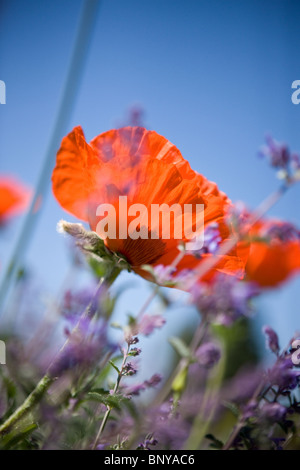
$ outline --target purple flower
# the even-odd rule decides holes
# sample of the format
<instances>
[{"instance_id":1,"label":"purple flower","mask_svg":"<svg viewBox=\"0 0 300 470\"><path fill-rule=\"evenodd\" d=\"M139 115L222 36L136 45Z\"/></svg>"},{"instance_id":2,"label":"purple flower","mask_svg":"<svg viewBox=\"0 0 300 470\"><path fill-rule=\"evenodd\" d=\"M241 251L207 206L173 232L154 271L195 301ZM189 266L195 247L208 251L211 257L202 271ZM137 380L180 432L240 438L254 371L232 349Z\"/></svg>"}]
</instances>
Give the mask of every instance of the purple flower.
<instances>
[{"instance_id":1,"label":"purple flower","mask_svg":"<svg viewBox=\"0 0 300 470\"><path fill-rule=\"evenodd\" d=\"M158 385L161 381L162 380L162 376L159 374L155 374L148 380L147 380L144 382L147 387L154 387Z\"/></svg>"},{"instance_id":2,"label":"purple flower","mask_svg":"<svg viewBox=\"0 0 300 470\"><path fill-rule=\"evenodd\" d=\"M137 369L135 368L131 362L129 362L123 367L122 371L122 375L127 376L131 376L136 374L137 373Z\"/></svg>"},{"instance_id":3,"label":"purple flower","mask_svg":"<svg viewBox=\"0 0 300 470\"><path fill-rule=\"evenodd\" d=\"M131 107L131 109L129 111L129 122L131 126L134 126L143 127L143 124L144 110L141 106L137 106L138 105Z\"/></svg>"},{"instance_id":4,"label":"purple flower","mask_svg":"<svg viewBox=\"0 0 300 470\"><path fill-rule=\"evenodd\" d=\"M202 255L210 253L211 254L215 254L217 251L222 240L220 235L219 226L217 223L212 223L206 226L204 230L204 240L203 245L199 250L193 251L194 256L201 258Z\"/></svg>"},{"instance_id":5,"label":"purple flower","mask_svg":"<svg viewBox=\"0 0 300 470\"><path fill-rule=\"evenodd\" d=\"M297 172L300 170L300 158L299 154L293 153L291 156L291 166L294 171Z\"/></svg>"},{"instance_id":6,"label":"purple flower","mask_svg":"<svg viewBox=\"0 0 300 470\"><path fill-rule=\"evenodd\" d=\"M141 354L141 349L139 348L131 348L130 351L130 355L133 356L137 356Z\"/></svg>"},{"instance_id":7,"label":"purple flower","mask_svg":"<svg viewBox=\"0 0 300 470\"><path fill-rule=\"evenodd\" d=\"M268 349L277 355L279 352L279 344L278 337L276 333L272 328L268 326L264 326L263 329L263 333L265 334L266 338L266 345L267 349Z\"/></svg>"},{"instance_id":8,"label":"purple flower","mask_svg":"<svg viewBox=\"0 0 300 470\"><path fill-rule=\"evenodd\" d=\"M232 225L238 231L245 231L250 218L250 214L249 211L244 202L240 201L237 201L234 205L230 207L227 211L225 218L227 225L231 227Z\"/></svg>"},{"instance_id":9,"label":"purple flower","mask_svg":"<svg viewBox=\"0 0 300 470\"><path fill-rule=\"evenodd\" d=\"M210 368L214 366L220 359L221 355L221 351L219 347L215 344L212 342L207 342L200 346L197 350L195 354L197 360L200 365L206 368Z\"/></svg>"},{"instance_id":10,"label":"purple flower","mask_svg":"<svg viewBox=\"0 0 300 470\"><path fill-rule=\"evenodd\" d=\"M108 444L98 444L96 448L96 450L105 450L107 448Z\"/></svg>"},{"instance_id":11,"label":"purple flower","mask_svg":"<svg viewBox=\"0 0 300 470\"><path fill-rule=\"evenodd\" d=\"M157 283L161 285L165 285L171 282L175 282L172 276L175 272L177 268L170 266L165 266L160 264L160 265L155 266L153 269L154 273L154 277Z\"/></svg>"},{"instance_id":12,"label":"purple flower","mask_svg":"<svg viewBox=\"0 0 300 470\"><path fill-rule=\"evenodd\" d=\"M258 404L256 400L250 400L246 405L242 407L243 411L243 419L247 420L248 419L253 418L256 414L256 412Z\"/></svg>"},{"instance_id":13,"label":"purple flower","mask_svg":"<svg viewBox=\"0 0 300 470\"><path fill-rule=\"evenodd\" d=\"M278 240L279 242L300 241L300 232L293 224L286 222L275 222L268 226L266 230L262 232L262 236L268 238L272 241L273 240Z\"/></svg>"},{"instance_id":14,"label":"purple flower","mask_svg":"<svg viewBox=\"0 0 300 470\"><path fill-rule=\"evenodd\" d=\"M132 386L126 389L126 394L129 396L139 396L141 392L145 390L146 388L144 381L143 383L139 383Z\"/></svg>"},{"instance_id":15,"label":"purple flower","mask_svg":"<svg viewBox=\"0 0 300 470\"><path fill-rule=\"evenodd\" d=\"M137 344L139 342L139 338L137 337L131 337L131 335L128 339L128 344L130 345Z\"/></svg>"},{"instance_id":16,"label":"purple flower","mask_svg":"<svg viewBox=\"0 0 300 470\"><path fill-rule=\"evenodd\" d=\"M189 434L189 424L181 417L178 412L175 416L172 412L172 403L164 403L159 407L149 409L147 417L149 421L147 428L152 430L153 434L157 440L160 449L168 450L169 449L175 449L180 450L185 442Z\"/></svg>"},{"instance_id":17,"label":"purple flower","mask_svg":"<svg viewBox=\"0 0 300 470\"><path fill-rule=\"evenodd\" d=\"M126 342L130 345L136 344L139 341L136 335L141 334L145 336L149 336L156 328L161 328L165 324L166 320L160 315L154 315L144 314L139 318L131 323L125 332L125 338Z\"/></svg>"},{"instance_id":18,"label":"purple flower","mask_svg":"<svg viewBox=\"0 0 300 470\"><path fill-rule=\"evenodd\" d=\"M165 324L166 320L160 315L152 315L144 314L140 321L138 323L138 332L144 335L145 336L149 336L156 328L160 328Z\"/></svg>"},{"instance_id":19,"label":"purple flower","mask_svg":"<svg viewBox=\"0 0 300 470\"><path fill-rule=\"evenodd\" d=\"M299 383L300 371L293 369L293 363L290 357L280 357L276 362L272 368L268 372L268 377L269 381L272 385L276 385L282 390L291 390L297 387L298 383Z\"/></svg>"},{"instance_id":20,"label":"purple flower","mask_svg":"<svg viewBox=\"0 0 300 470\"><path fill-rule=\"evenodd\" d=\"M140 443L138 447L138 450L150 450L152 449L148 446L156 446L158 443L157 439L153 439L155 438L149 436L148 438L146 437L144 441L145 442Z\"/></svg>"},{"instance_id":21,"label":"purple flower","mask_svg":"<svg viewBox=\"0 0 300 470\"><path fill-rule=\"evenodd\" d=\"M247 316L251 313L250 299L257 295L258 291L257 287L252 283L246 283L234 277L223 274L219 274L211 284L199 284L193 287L192 292L192 300L203 316L210 320L226 325L231 325L238 317Z\"/></svg>"},{"instance_id":22,"label":"purple flower","mask_svg":"<svg viewBox=\"0 0 300 470\"><path fill-rule=\"evenodd\" d=\"M142 383L133 385L128 389L127 390L127 395L139 395L140 393L148 388L152 388L156 386L161 382L162 378L163 377L159 374L155 374L148 380L146 380Z\"/></svg>"},{"instance_id":23,"label":"purple flower","mask_svg":"<svg viewBox=\"0 0 300 470\"><path fill-rule=\"evenodd\" d=\"M255 368L248 368L248 367L240 370L228 383L225 388L224 392L224 396L226 400L231 402L242 403L251 398L255 392L255 391L263 379L263 372Z\"/></svg>"},{"instance_id":24,"label":"purple flower","mask_svg":"<svg viewBox=\"0 0 300 470\"><path fill-rule=\"evenodd\" d=\"M271 166L278 169L284 169L286 170L291 159L291 155L289 150L286 144L275 141L271 136L266 136L266 144L260 150L259 155L262 157L267 158Z\"/></svg>"},{"instance_id":25,"label":"purple flower","mask_svg":"<svg viewBox=\"0 0 300 470\"><path fill-rule=\"evenodd\" d=\"M283 443L284 443L286 439L284 438L273 438L275 437L271 438L271 441L274 443L276 451L277 450L283 450L282 442Z\"/></svg>"},{"instance_id":26,"label":"purple flower","mask_svg":"<svg viewBox=\"0 0 300 470\"><path fill-rule=\"evenodd\" d=\"M158 265L153 268L153 274L156 281L159 285L164 286L178 286L183 285L188 282L194 280L195 276L194 270L190 269L184 269L177 273L177 268L170 266ZM201 257L201 253L207 252L205 247L198 251L193 251L193 254L197 257Z\"/></svg>"},{"instance_id":27,"label":"purple flower","mask_svg":"<svg viewBox=\"0 0 300 470\"><path fill-rule=\"evenodd\" d=\"M273 403L267 403L267 401L259 411L261 417L269 421L274 422L282 421L285 417L287 412L287 409L283 406L277 402Z\"/></svg>"},{"instance_id":28,"label":"purple flower","mask_svg":"<svg viewBox=\"0 0 300 470\"><path fill-rule=\"evenodd\" d=\"M64 371L72 369L78 366L88 366L92 364L109 351L113 351L116 349L116 345L109 343L107 335L107 325L102 318L99 319L87 317L81 318L78 322L78 318L71 317L72 328L71 332L68 327L65 330L68 340L63 350L59 355L58 359L54 361L50 368L50 373L54 376L58 376Z\"/></svg>"},{"instance_id":29,"label":"purple flower","mask_svg":"<svg viewBox=\"0 0 300 470\"><path fill-rule=\"evenodd\" d=\"M187 285L189 285L195 281L195 273L193 269L189 269L185 268L187 269L182 269L173 279L174 282L176 287L180 288L184 288Z\"/></svg>"},{"instance_id":30,"label":"purple flower","mask_svg":"<svg viewBox=\"0 0 300 470\"><path fill-rule=\"evenodd\" d=\"M261 149L259 153L260 156L267 159L271 166L279 170L279 177L284 179L292 177L298 180L299 178L300 162L300 158L298 154L291 152L286 144L277 142L272 137L268 136L266 138L266 144Z\"/></svg>"},{"instance_id":31,"label":"purple flower","mask_svg":"<svg viewBox=\"0 0 300 470\"><path fill-rule=\"evenodd\" d=\"M257 418L261 420L266 420L271 422L275 422L282 421L285 417L287 413L287 409L279 403L277 402L272 403L264 402L261 408L256 400L250 400L243 408L243 419Z\"/></svg>"},{"instance_id":32,"label":"purple flower","mask_svg":"<svg viewBox=\"0 0 300 470\"><path fill-rule=\"evenodd\" d=\"M193 270L186 269L181 271L177 274L176 271L177 271L176 267L159 265L154 268L154 276L157 283L163 285L167 285L171 283L181 284L194 278L195 274L194 274ZM220 233L219 227L218 223L211 223L205 227L204 232L204 238L202 247L194 250L189 253L193 254L197 258L201 258L203 254L215 254L218 250L219 247L222 240Z\"/></svg>"},{"instance_id":33,"label":"purple flower","mask_svg":"<svg viewBox=\"0 0 300 470\"><path fill-rule=\"evenodd\" d=\"M78 319L80 315L84 312L88 305L90 305L90 315L92 315L98 310L100 301L100 295L104 292L104 288L95 296L95 291L96 287L94 286L91 288L87 288L82 290L78 292L73 292L69 290L65 292L62 308L62 314L65 318L70 319Z\"/></svg>"}]
</instances>

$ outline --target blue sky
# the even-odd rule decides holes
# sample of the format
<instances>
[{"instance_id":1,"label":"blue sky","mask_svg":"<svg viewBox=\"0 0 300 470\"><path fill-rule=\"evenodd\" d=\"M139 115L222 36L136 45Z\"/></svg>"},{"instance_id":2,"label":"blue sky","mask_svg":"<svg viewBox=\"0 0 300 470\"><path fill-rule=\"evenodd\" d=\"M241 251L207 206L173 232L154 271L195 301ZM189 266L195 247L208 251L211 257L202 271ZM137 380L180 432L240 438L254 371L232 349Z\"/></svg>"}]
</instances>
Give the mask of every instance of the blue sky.
<instances>
[{"instance_id":1,"label":"blue sky","mask_svg":"<svg viewBox=\"0 0 300 470\"><path fill-rule=\"evenodd\" d=\"M138 104L145 110L145 125L163 135L175 144L195 169L217 183L233 201L242 200L253 208L279 185L275 174L256 154L267 133L290 144L291 148L300 151L300 107L291 103L292 82L300 78L299 55L300 31L300 3L289 0L241 1L203 0L148 0L102 0L79 92L67 131L77 124L82 126L88 139L125 121L131 106ZM7 89L7 104L0 107L0 172L14 174L31 186L36 184L55 119L83 2L78 0L43 2L36 0L1 0L0 5L0 79L5 81ZM27 264L50 294L55 295L68 269L69 257L66 242L56 231L56 222L62 218L73 220L58 205L52 196L49 179L49 191L26 257ZM276 292L264 296L259 305L258 325L267 321L280 330L284 343L298 326L300 280L297 279ZM292 188L270 213L299 224L300 186ZM23 220L17 220L0 238L1 267L7 262L17 238ZM139 294L125 298L119 311L137 311L148 290L147 284L135 277ZM175 318L183 322L180 312Z\"/></svg>"}]
</instances>

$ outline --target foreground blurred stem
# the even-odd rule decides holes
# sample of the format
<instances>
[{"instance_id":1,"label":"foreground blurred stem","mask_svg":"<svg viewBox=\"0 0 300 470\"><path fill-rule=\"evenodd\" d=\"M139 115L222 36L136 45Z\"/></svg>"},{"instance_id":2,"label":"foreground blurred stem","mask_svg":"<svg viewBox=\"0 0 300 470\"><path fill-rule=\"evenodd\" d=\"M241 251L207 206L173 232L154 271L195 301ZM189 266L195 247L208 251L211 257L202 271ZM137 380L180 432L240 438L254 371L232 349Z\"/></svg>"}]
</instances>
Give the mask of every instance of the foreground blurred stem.
<instances>
[{"instance_id":1,"label":"foreground blurred stem","mask_svg":"<svg viewBox=\"0 0 300 470\"><path fill-rule=\"evenodd\" d=\"M224 348L216 373L209 379L199 413L194 420L190 434L183 448L186 450L194 450L199 449L202 442L209 429L219 403L218 400L219 391L223 381L226 365L226 352ZM208 413L206 412L211 400L213 403Z\"/></svg>"},{"instance_id":2,"label":"foreground blurred stem","mask_svg":"<svg viewBox=\"0 0 300 470\"><path fill-rule=\"evenodd\" d=\"M41 400L49 388L59 377L52 373L60 360L64 351L69 344L70 339L77 330L81 322L89 315L94 299L98 294L100 289L106 278L101 278L99 282L92 300L91 301L81 316L70 335L54 359L49 366L43 378L39 382L35 388L20 406L0 427L0 437L6 434L26 417Z\"/></svg>"},{"instance_id":3,"label":"foreground blurred stem","mask_svg":"<svg viewBox=\"0 0 300 470\"><path fill-rule=\"evenodd\" d=\"M55 162L55 156L61 139L67 127L76 99L88 51L97 17L97 12L100 4L100 0L87 0L83 2L80 22L74 44L59 106L41 171L39 177L31 203L30 207L26 215L15 247L0 288L0 305L3 305L10 287L13 281L24 260L26 250L32 238L32 234L36 226L41 210L41 206L45 200L51 173Z\"/></svg>"},{"instance_id":4,"label":"foreground blurred stem","mask_svg":"<svg viewBox=\"0 0 300 470\"><path fill-rule=\"evenodd\" d=\"M30 412L42 398L51 385L56 379L46 374L40 381L35 388L30 394L19 408L0 426L0 437L6 434Z\"/></svg>"}]
</instances>

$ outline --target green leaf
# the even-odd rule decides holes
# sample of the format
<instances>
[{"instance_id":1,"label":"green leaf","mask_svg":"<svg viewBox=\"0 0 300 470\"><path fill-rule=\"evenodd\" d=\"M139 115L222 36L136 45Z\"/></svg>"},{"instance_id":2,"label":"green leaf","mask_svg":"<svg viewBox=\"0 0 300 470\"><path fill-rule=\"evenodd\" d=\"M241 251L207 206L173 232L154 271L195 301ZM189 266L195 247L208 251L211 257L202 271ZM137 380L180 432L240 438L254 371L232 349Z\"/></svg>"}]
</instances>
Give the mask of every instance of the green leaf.
<instances>
[{"instance_id":1,"label":"green leaf","mask_svg":"<svg viewBox=\"0 0 300 470\"><path fill-rule=\"evenodd\" d=\"M149 273L153 276L153 279L155 279L155 271L153 267L151 265L145 264L146 265L142 265L141 268L145 271Z\"/></svg>"},{"instance_id":2,"label":"green leaf","mask_svg":"<svg viewBox=\"0 0 300 470\"><path fill-rule=\"evenodd\" d=\"M90 393L95 393L103 395L106 395L110 393L109 391L104 389L105 388L95 388L91 390Z\"/></svg>"},{"instance_id":3,"label":"green leaf","mask_svg":"<svg viewBox=\"0 0 300 470\"><path fill-rule=\"evenodd\" d=\"M110 325L111 327L117 329L121 329L121 330L123 329L122 325L117 322L112 322Z\"/></svg>"},{"instance_id":4,"label":"green leaf","mask_svg":"<svg viewBox=\"0 0 300 470\"><path fill-rule=\"evenodd\" d=\"M102 263L99 259L99 262L97 259L90 257L88 260L88 262L92 270L94 275L98 278L100 278L105 277L107 270L107 264L104 260Z\"/></svg>"},{"instance_id":5,"label":"green leaf","mask_svg":"<svg viewBox=\"0 0 300 470\"><path fill-rule=\"evenodd\" d=\"M224 445L223 442L217 439L212 434L208 434L204 437L207 439L211 441L210 447L217 449L222 449Z\"/></svg>"},{"instance_id":6,"label":"green leaf","mask_svg":"<svg viewBox=\"0 0 300 470\"><path fill-rule=\"evenodd\" d=\"M90 400L99 402L110 408L115 408L119 410L121 409L121 406L123 402L128 401L128 398L120 394L116 394L112 395L108 393L104 393L90 392L88 394L88 399Z\"/></svg>"},{"instance_id":7,"label":"green leaf","mask_svg":"<svg viewBox=\"0 0 300 470\"><path fill-rule=\"evenodd\" d=\"M128 325L131 326L135 326L136 324L136 318L130 314L128 314Z\"/></svg>"},{"instance_id":8,"label":"green leaf","mask_svg":"<svg viewBox=\"0 0 300 470\"><path fill-rule=\"evenodd\" d=\"M13 431L5 436L3 438L1 444L1 448L5 450L7 450L11 449L17 444L24 442L29 435L38 427L36 423L32 423L20 431Z\"/></svg>"},{"instance_id":9,"label":"green leaf","mask_svg":"<svg viewBox=\"0 0 300 470\"><path fill-rule=\"evenodd\" d=\"M14 399L16 395L16 387L14 383L11 379L7 377L3 377L3 382L5 386L8 400L9 399Z\"/></svg>"},{"instance_id":10,"label":"green leaf","mask_svg":"<svg viewBox=\"0 0 300 470\"><path fill-rule=\"evenodd\" d=\"M189 349L184 342L180 338L176 337L173 337L169 339L169 342L177 353L181 356L179 357L192 359L191 356L190 350Z\"/></svg>"},{"instance_id":11,"label":"green leaf","mask_svg":"<svg viewBox=\"0 0 300 470\"><path fill-rule=\"evenodd\" d=\"M117 372L119 375L121 373L118 367L111 361L109 361L109 363Z\"/></svg>"},{"instance_id":12,"label":"green leaf","mask_svg":"<svg viewBox=\"0 0 300 470\"><path fill-rule=\"evenodd\" d=\"M110 318L114 310L116 303L117 298L106 295L103 300L102 303L102 309L105 313L105 317L106 319Z\"/></svg>"},{"instance_id":13,"label":"green leaf","mask_svg":"<svg viewBox=\"0 0 300 470\"><path fill-rule=\"evenodd\" d=\"M224 401L223 402L223 406L231 411L235 417L238 417L240 414L238 407L234 404L230 402Z\"/></svg>"}]
</instances>

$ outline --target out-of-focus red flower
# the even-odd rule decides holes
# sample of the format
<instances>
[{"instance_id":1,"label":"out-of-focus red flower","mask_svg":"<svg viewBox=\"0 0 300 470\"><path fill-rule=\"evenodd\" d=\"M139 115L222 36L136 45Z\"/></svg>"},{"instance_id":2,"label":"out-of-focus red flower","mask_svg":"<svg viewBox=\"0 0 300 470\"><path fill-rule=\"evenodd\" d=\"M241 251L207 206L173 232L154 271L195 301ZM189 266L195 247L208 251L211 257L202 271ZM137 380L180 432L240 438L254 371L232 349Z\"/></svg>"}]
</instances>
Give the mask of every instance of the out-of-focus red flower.
<instances>
[{"instance_id":1,"label":"out-of-focus red flower","mask_svg":"<svg viewBox=\"0 0 300 470\"><path fill-rule=\"evenodd\" d=\"M150 210L151 204L179 204L183 209L185 204L204 204L204 226L214 223L218 225L222 242L232 236L224 218L231 203L225 194L219 190L216 184L209 181L203 176L192 170L189 164L174 145L165 138L153 131L149 131L141 127L126 127L106 132L94 138L91 142L87 143L81 127L77 127L63 139L57 155L56 165L52 177L54 195L63 208L80 219L89 223L92 230L96 231L97 224L100 219L96 215L96 209L100 204L107 203L114 205L117 215L117 222L124 216L119 211L119 196L127 195L128 206L137 203L145 205ZM118 237L105 239L106 246L112 251L122 254L136 272L144 277L149 275L142 269L142 265L148 264L154 266L161 265L170 266L179 253L178 246L179 240L172 237L166 239L161 237L144 239L122 238ZM237 247L219 260L216 270L231 274L243 271L245 264L245 254ZM196 268L203 259L212 255L204 252L200 260L191 254L186 254L177 266L177 273L183 270ZM149 220L148 232L159 231L160 227L152 227ZM174 220L171 220L171 233L173 233ZM128 227L132 218L128 217ZM191 223L195 224L195 216Z\"/></svg>"},{"instance_id":2,"label":"out-of-focus red flower","mask_svg":"<svg viewBox=\"0 0 300 470\"><path fill-rule=\"evenodd\" d=\"M11 217L19 214L26 210L28 206L30 199L31 195L31 191L24 185L13 177L9 176L0 176L0 224L4 223Z\"/></svg>"},{"instance_id":3,"label":"out-of-focus red flower","mask_svg":"<svg viewBox=\"0 0 300 470\"><path fill-rule=\"evenodd\" d=\"M275 287L293 276L300 271L300 232L292 225L288 223L273 219L257 222L250 232L250 237L257 238L258 241L252 241L250 248L249 257L246 266L246 272L247 278L258 283L261 286L267 288Z\"/></svg>"}]
</instances>

